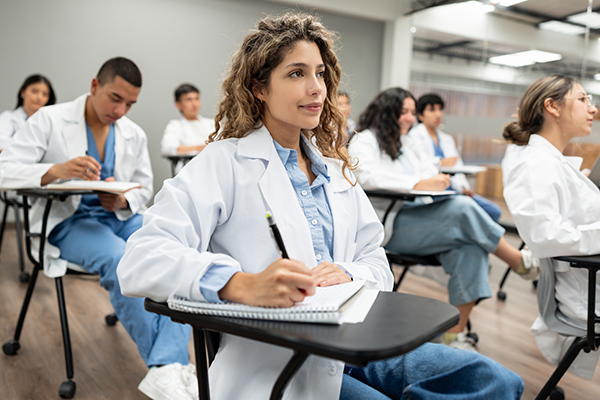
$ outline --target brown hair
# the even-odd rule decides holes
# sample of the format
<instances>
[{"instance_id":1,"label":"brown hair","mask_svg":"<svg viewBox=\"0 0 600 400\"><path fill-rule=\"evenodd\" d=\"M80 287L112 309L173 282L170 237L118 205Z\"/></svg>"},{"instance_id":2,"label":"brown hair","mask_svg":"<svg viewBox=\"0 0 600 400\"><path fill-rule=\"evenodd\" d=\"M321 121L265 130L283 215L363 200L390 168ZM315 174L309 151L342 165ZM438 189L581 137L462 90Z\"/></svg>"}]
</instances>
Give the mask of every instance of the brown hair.
<instances>
[{"instance_id":1,"label":"brown hair","mask_svg":"<svg viewBox=\"0 0 600 400\"><path fill-rule=\"evenodd\" d=\"M314 43L318 46L325 68L324 80L327 88L327 92L318 126L312 130L302 132L321 152L324 156L341 160L344 173L346 168L351 169L355 168L345 147L348 139L343 115L337 106L338 87L341 79L341 70L335 51L336 35L325 27L317 17L296 12L290 12L278 17L268 16L258 22L256 28L250 31L244 39L238 51L234 54L230 68L222 84L222 97L215 120L215 131L210 135L209 142L230 138L240 138L248 134L262 119L264 112L264 106L253 94L253 87L269 87L272 70L281 63L286 53L291 50L298 41L306 41Z\"/></svg>"},{"instance_id":2,"label":"brown hair","mask_svg":"<svg viewBox=\"0 0 600 400\"><path fill-rule=\"evenodd\" d=\"M510 122L503 128L503 137L508 141L520 145L527 145L531 135L539 132L544 122L544 101L549 98L558 103L562 103L565 97L573 88L576 82L575 80L569 77L560 75L555 75L539 79L533 83L526 91L520 103L517 121Z\"/></svg>"}]
</instances>

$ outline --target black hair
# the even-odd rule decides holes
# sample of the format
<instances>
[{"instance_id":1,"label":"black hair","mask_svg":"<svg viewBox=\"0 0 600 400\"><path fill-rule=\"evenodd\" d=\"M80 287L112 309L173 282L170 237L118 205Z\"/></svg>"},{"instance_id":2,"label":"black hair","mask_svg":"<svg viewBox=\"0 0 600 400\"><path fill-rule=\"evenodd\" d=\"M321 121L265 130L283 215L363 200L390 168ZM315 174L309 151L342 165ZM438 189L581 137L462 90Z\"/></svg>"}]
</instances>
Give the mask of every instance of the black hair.
<instances>
[{"instance_id":1,"label":"black hair","mask_svg":"<svg viewBox=\"0 0 600 400\"><path fill-rule=\"evenodd\" d=\"M421 96L416 103L417 118L420 113L422 115L429 104L432 108L436 105L440 105L440 109L444 110L444 102L440 96L434 93L430 93Z\"/></svg>"},{"instance_id":2,"label":"black hair","mask_svg":"<svg viewBox=\"0 0 600 400\"><path fill-rule=\"evenodd\" d=\"M394 160L398 158L401 154L400 126L398 121L401 115L404 101L407 98L415 99L411 93L401 88L391 88L379 93L369 104L365 110L361 113L356 130L359 132L368 129L374 133L377 139L380 149L387 154Z\"/></svg>"},{"instance_id":3,"label":"black hair","mask_svg":"<svg viewBox=\"0 0 600 400\"><path fill-rule=\"evenodd\" d=\"M23 106L23 99L21 93L29 86L36 83L40 83L40 82L44 83L48 86L49 90L49 95L48 102L44 105L52 105L56 103L56 96L50 81L42 75L38 74L28 76L17 93L17 104L15 109Z\"/></svg>"},{"instance_id":4,"label":"black hair","mask_svg":"<svg viewBox=\"0 0 600 400\"><path fill-rule=\"evenodd\" d=\"M191 84L185 83L186 84L182 84L178 87L176 89L174 93L174 97L176 102L180 101L181 97L182 96L189 93L196 93L200 94L200 90L198 88Z\"/></svg>"},{"instance_id":5,"label":"black hair","mask_svg":"<svg viewBox=\"0 0 600 400\"><path fill-rule=\"evenodd\" d=\"M348 103L351 103L351 101L350 97L348 93L344 91L338 91L338 97L343 96L344 96L348 99Z\"/></svg>"},{"instance_id":6,"label":"black hair","mask_svg":"<svg viewBox=\"0 0 600 400\"><path fill-rule=\"evenodd\" d=\"M113 82L116 76L119 76L126 81L135 87L140 88L142 84L142 78L140 70L134 62L128 59L121 57L115 57L105 62L101 67L96 76L101 86L103 86L107 83Z\"/></svg>"}]
</instances>

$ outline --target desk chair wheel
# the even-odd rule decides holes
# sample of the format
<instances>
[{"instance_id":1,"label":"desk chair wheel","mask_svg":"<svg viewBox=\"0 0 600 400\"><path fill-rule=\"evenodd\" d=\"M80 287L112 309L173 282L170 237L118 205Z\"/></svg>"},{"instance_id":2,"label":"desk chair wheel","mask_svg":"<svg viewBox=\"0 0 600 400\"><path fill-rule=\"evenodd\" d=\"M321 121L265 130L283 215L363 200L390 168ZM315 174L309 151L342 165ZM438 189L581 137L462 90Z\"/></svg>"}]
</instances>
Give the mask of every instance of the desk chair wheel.
<instances>
[{"instance_id":1,"label":"desk chair wheel","mask_svg":"<svg viewBox=\"0 0 600 400\"><path fill-rule=\"evenodd\" d=\"M537 278L536 280L532 281L532 286L533 284L534 289L537 289L538 282Z\"/></svg>"},{"instance_id":2,"label":"desk chair wheel","mask_svg":"<svg viewBox=\"0 0 600 400\"><path fill-rule=\"evenodd\" d=\"M19 279L21 283L28 283L30 278L30 274L27 272L21 272L19 276Z\"/></svg>"},{"instance_id":3,"label":"desk chair wheel","mask_svg":"<svg viewBox=\"0 0 600 400\"><path fill-rule=\"evenodd\" d=\"M506 300L507 296L506 292L505 292L501 290L497 292L497 299L500 301L504 302Z\"/></svg>"},{"instance_id":4,"label":"desk chair wheel","mask_svg":"<svg viewBox=\"0 0 600 400\"><path fill-rule=\"evenodd\" d=\"M69 380L62 383L61 384L59 390L59 396L62 398L66 399L70 399L74 397L76 389L76 385L74 381Z\"/></svg>"},{"instance_id":5,"label":"desk chair wheel","mask_svg":"<svg viewBox=\"0 0 600 400\"><path fill-rule=\"evenodd\" d=\"M16 355L18 350L19 350L20 346L19 342L18 342L13 339L10 340L4 344L2 348L4 353L9 356L13 356Z\"/></svg>"},{"instance_id":6,"label":"desk chair wheel","mask_svg":"<svg viewBox=\"0 0 600 400\"><path fill-rule=\"evenodd\" d=\"M105 320L106 324L109 326L115 326L118 321L118 318L115 313L111 313L113 314L106 315Z\"/></svg>"},{"instance_id":7,"label":"desk chair wheel","mask_svg":"<svg viewBox=\"0 0 600 400\"><path fill-rule=\"evenodd\" d=\"M565 398L565 393L563 389L557 386L552 391L548 399L551 400L564 400Z\"/></svg>"}]
</instances>

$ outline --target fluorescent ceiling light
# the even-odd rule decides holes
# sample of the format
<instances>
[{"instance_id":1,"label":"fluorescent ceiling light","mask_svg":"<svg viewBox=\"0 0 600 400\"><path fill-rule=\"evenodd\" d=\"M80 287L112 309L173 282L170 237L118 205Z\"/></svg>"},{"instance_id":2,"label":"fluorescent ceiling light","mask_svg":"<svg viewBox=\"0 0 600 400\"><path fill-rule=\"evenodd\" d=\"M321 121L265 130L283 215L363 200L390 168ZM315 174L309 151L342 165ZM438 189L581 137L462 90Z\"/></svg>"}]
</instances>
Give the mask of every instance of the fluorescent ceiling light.
<instances>
[{"instance_id":1,"label":"fluorescent ceiling light","mask_svg":"<svg viewBox=\"0 0 600 400\"><path fill-rule=\"evenodd\" d=\"M538 24L539 28L559 33L570 35L576 35L586 32L584 27L566 23L558 21L553 20Z\"/></svg>"},{"instance_id":2,"label":"fluorescent ceiling light","mask_svg":"<svg viewBox=\"0 0 600 400\"><path fill-rule=\"evenodd\" d=\"M530 65L537 63L542 63L560 60L563 57L559 54L535 50L533 50L516 53L493 57L489 59L490 63L515 67L520 67Z\"/></svg>"},{"instance_id":3,"label":"fluorescent ceiling light","mask_svg":"<svg viewBox=\"0 0 600 400\"><path fill-rule=\"evenodd\" d=\"M587 12L583 12L581 13L572 15L567 17L567 20L587 26L589 25L590 28L596 29L600 28L600 14L596 12L592 12L589 17Z\"/></svg>"},{"instance_id":4,"label":"fluorescent ceiling light","mask_svg":"<svg viewBox=\"0 0 600 400\"><path fill-rule=\"evenodd\" d=\"M453 6L456 10L460 10L461 12L483 14L491 12L495 10L494 6L490 4L484 4L478 1L472 0L473 1L468 1L460 3L454 4Z\"/></svg>"},{"instance_id":5,"label":"fluorescent ceiling light","mask_svg":"<svg viewBox=\"0 0 600 400\"><path fill-rule=\"evenodd\" d=\"M494 1L493 4L495 4L506 7L509 7L513 5L521 3L528 0L500 0L498 1Z\"/></svg>"}]
</instances>

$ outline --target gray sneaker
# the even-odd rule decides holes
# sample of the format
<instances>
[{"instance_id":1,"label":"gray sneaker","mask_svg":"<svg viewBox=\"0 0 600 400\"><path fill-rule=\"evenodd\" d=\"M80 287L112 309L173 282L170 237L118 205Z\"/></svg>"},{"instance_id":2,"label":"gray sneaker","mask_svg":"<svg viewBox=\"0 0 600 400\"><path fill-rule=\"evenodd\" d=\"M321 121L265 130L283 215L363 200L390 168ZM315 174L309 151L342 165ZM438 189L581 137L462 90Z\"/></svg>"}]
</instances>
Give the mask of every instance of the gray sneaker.
<instances>
[{"instance_id":1,"label":"gray sneaker","mask_svg":"<svg viewBox=\"0 0 600 400\"><path fill-rule=\"evenodd\" d=\"M458 333L455 340L446 345L453 348L477 352L476 342L471 338L464 333Z\"/></svg>"},{"instance_id":2,"label":"gray sneaker","mask_svg":"<svg viewBox=\"0 0 600 400\"><path fill-rule=\"evenodd\" d=\"M189 393L187 385L182 375L183 366L178 363L164 365L161 367L151 367L146 375L137 388L147 396L154 400L198 400L197 394L195 398Z\"/></svg>"}]
</instances>

